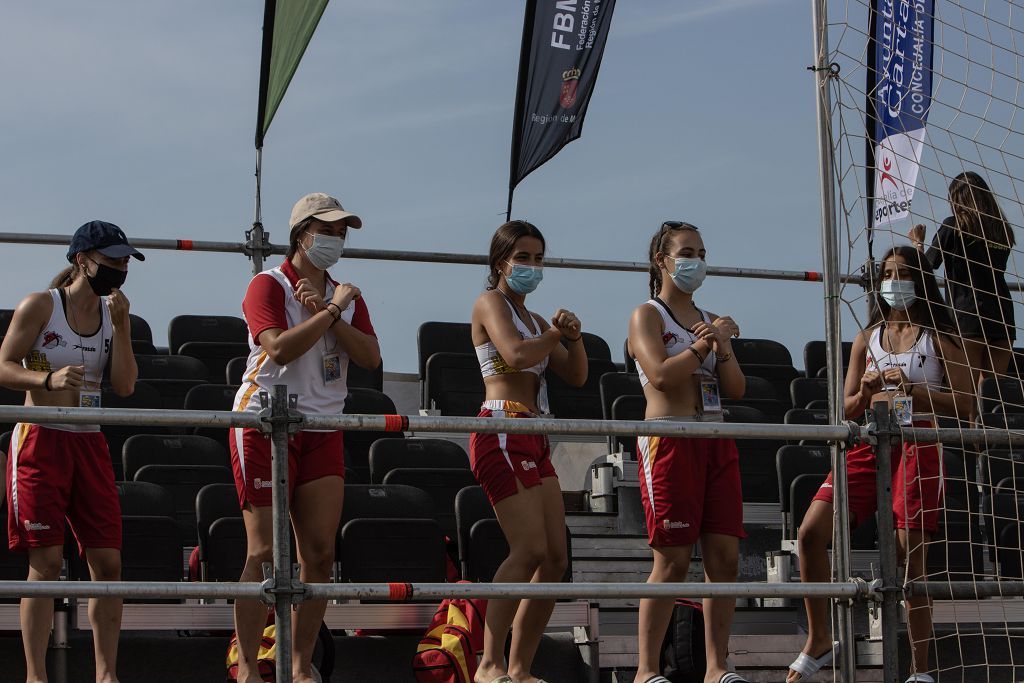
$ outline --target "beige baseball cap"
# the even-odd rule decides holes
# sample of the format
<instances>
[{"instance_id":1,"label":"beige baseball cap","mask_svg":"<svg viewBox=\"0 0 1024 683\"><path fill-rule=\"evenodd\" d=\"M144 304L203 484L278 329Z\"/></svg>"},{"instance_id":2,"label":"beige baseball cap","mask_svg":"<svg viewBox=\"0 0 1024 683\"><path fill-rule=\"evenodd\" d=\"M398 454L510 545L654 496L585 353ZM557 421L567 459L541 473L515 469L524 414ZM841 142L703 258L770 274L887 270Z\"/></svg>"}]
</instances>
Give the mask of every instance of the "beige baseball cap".
<instances>
[{"instance_id":1,"label":"beige baseball cap","mask_svg":"<svg viewBox=\"0 0 1024 683\"><path fill-rule=\"evenodd\" d=\"M339 200L324 193L310 193L299 199L293 207L290 218L290 229L294 229L298 224L310 217L315 217L319 220L326 222L332 222L347 219L347 226L358 229L362 227L362 220L355 214L344 210Z\"/></svg>"}]
</instances>

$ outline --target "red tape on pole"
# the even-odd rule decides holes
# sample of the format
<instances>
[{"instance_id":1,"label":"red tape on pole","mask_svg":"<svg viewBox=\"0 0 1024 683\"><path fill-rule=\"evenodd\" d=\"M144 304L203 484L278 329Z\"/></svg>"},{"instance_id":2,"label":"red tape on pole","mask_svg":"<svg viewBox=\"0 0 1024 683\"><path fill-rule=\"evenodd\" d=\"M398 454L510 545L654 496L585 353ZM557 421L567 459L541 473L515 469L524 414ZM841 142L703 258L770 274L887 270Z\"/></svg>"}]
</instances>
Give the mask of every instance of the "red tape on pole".
<instances>
[{"instance_id":1,"label":"red tape on pole","mask_svg":"<svg viewBox=\"0 0 1024 683\"><path fill-rule=\"evenodd\" d=\"M806 271L805 274L805 281L813 281L811 282L823 281L820 273L812 271Z\"/></svg>"},{"instance_id":2,"label":"red tape on pole","mask_svg":"<svg viewBox=\"0 0 1024 683\"><path fill-rule=\"evenodd\" d=\"M389 599L392 601L406 601L412 596L412 585L409 583L389 583Z\"/></svg>"},{"instance_id":3,"label":"red tape on pole","mask_svg":"<svg viewBox=\"0 0 1024 683\"><path fill-rule=\"evenodd\" d=\"M193 240L177 240L177 250L193 250Z\"/></svg>"},{"instance_id":4,"label":"red tape on pole","mask_svg":"<svg viewBox=\"0 0 1024 683\"><path fill-rule=\"evenodd\" d=\"M403 415L385 415L385 431L391 432L394 431L406 431L408 428L408 417Z\"/></svg>"}]
</instances>

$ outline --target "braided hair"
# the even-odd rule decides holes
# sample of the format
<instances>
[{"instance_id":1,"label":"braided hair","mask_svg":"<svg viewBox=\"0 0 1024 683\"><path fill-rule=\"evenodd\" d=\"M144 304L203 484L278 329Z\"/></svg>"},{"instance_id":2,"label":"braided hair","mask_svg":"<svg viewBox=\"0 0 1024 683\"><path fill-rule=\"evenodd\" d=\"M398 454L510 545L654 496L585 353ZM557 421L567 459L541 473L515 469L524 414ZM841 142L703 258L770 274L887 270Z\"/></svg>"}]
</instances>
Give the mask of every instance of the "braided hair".
<instances>
[{"instance_id":1,"label":"braided hair","mask_svg":"<svg viewBox=\"0 0 1024 683\"><path fill-rule=\"evenodd\" d=\"M665 252L669 238L673 235L683 231L699 232L697 227L689 223L677 221L665 221L653 236L650 243L649 256L650 294L651 298L655 298L661 289L662 279L660 264L656 263L656 254Z\"/></svg>"}]
</instances>

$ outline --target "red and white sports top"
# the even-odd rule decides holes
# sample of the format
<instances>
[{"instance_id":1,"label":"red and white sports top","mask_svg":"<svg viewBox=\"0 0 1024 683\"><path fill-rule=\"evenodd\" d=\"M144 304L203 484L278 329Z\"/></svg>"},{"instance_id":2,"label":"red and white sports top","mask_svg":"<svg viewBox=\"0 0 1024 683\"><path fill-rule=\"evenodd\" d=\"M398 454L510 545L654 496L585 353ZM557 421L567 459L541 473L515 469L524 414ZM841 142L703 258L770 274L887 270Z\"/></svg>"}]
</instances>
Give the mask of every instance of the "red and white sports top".
<instances>
[{"instance_id":1,"label":"red and white sports top","mask_svg":"<svg viewBox=\"0 0 1024 683\"><path fill-rule=\"evenodd\" d=\"M892 353L882 348L881 341L881 333L884 328L884 323L874 329L870 336L866 351L866 370L871 371L883 372L888 369L900 368L911 383L924 385L935 390L941 388L945 374L944 367L936 351L934 335L929 329L920 329L918 337L911 349L901 353Z\"/></svg>"},{"instance_id":2,"label":"red and white sports top","mask_svg":"<svg viewBox=\"0 0 1024 683\"><path fill-rule=\"evenodd\" d=\"M110 313L104 296L100 298L101 324L93 334L81 335L71 327L66 316L63 290L52 288L49 292L52 299L52 313L30 350L22 362L24 367L32 371L55 372L67 366L85 365L84 381L93 389L100 386L104 370L108 362L113 332ZM99 431L99 425L65 424L46 424L47 428L64 431L85 432Z\"/></svg>"},{"instance_id":3,"label":"red and white sports top","mask_svg":"<svg viewBox=\"0 0 1024 683\"><path fill-rule=\"evenodd\" d=\"M242 411L260 411L259 391L271 392L275 384L287 384L289 394L297 394L299 409L309 413L342 414L347 395L347 375L349 356L330 330L311 349L284 367L276 365L259 344L259 335L269 329L288 330L313 316L292 294L299 278L289 260L281 265L252 277L242 304L242 311L250 332L250 352L242 383L236 395L233 410ZM342 313L340 318L365 334L376 336L364 300L358 297ZM338 355L340 376L329 384L324 379L324 356ZM325 300L329 300L338 284L328 273Z\"/></svg>"},{"instance_id":4,"label":"red and white sports top","mask_svg":"<svg viewBox=\"0 0 1024 683\"><path fill-rule=\"evenodd\" d=\"M679 323L665 303L656 297L645 302L658 311L662 318L664 329L662 337L668 357L675 357L691 347L697 338L688 328ZM712 349L707 355L702 364L696 368L692 374L713 377L715 373L716 363L716 355ZM640 363L634 356L639 377L642 386L647 386L649 381ZM704 321L710 325L710 317L706 311L698 309Z\"/></svg>"}]
</instances>

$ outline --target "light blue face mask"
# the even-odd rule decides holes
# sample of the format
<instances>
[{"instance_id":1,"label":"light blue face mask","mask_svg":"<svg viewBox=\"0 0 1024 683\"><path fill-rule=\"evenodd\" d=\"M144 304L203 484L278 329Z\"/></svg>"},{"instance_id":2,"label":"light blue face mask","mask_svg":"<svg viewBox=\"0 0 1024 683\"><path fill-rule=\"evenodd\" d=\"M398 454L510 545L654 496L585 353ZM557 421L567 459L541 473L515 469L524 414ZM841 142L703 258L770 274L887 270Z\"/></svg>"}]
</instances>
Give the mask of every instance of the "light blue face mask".
<instances>
[{"instance_id":1,"label":"light blue face mask","mask_svg":"<svg viewBox=\"0 0 1024 683\"><path fill-rule=\"evenodd\" d=\"M682 292L690 294L694 292L702 285L707 273L707 264L705 260L698 258L675 258L675 269L671 276L674 283Z\"/></svg>"},{"instance_id":2,"label":"light blue face mask","mask_svg":"<svg viewBox=\"0 0 1024 683\"><path fill-rule=\"evenodd\" d=\"M881 282L880 293L883 300L892 308L896 310L906 310L916 302L916 295L914 282L909 280L885 280Z\"/></svg>"},{"instance_id":3,"label":"light blue face mask","mask_svg":"<svg viewBox=\"0 0 1024 683\"><path fill-rule=\"evenodd\" d=\"M511 272L505 276L506 282L512 291L521 295L526 295L534 291L539 285L543 279L543 268L539 266L529 266L521 264L516 264L508 263L512 268Z\"/></svg>"}]
</instances>

